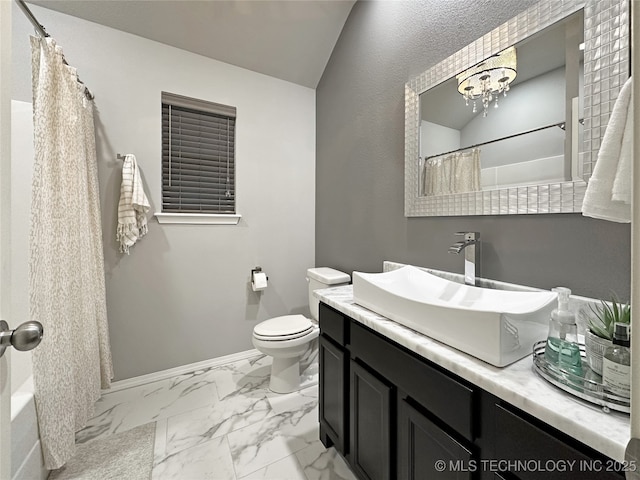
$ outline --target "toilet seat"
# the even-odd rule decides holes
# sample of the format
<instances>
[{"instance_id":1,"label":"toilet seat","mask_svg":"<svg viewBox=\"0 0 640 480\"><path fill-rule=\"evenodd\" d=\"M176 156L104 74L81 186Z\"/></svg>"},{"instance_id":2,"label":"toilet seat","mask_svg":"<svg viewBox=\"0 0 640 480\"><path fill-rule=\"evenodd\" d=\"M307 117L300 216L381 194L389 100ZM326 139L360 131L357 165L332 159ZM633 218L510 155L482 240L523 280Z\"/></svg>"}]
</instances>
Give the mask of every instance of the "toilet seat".
<instances>
[{"instance_id":1,"label":"toilet seat","mask_svg":"<svg viewBox=\"0 0 640 480\"><path fill-rule=\"evenodd\" d=\"M255 339L266 341L283 341L295 339L309 335L314 329L313 325L310 320L303 316L304 315L289 315L277 317L264 321L254 327L253 335Z\"/></svg>"}]
</instances>

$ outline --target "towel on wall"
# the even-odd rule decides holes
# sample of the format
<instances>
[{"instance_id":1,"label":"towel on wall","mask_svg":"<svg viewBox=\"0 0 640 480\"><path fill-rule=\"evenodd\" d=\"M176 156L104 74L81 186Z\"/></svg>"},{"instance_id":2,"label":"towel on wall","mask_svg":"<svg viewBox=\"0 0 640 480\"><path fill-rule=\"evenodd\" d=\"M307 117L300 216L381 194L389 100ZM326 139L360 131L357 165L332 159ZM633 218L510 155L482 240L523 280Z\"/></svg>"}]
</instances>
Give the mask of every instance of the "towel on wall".
<instances>
[{"instance_id":1,"label":"towel on wall","mask_svg":"<svg viewBox=\"0 0 640 480\"><path fill-rule=\"evenodd\" d=\"M582 212L585 216L623 223L629 223L631 219L631 186L632 164L633 123L632 82L631 76L623 86L614 105L611 116L604 135L592 176L589 180L582 207Z\"/></svg>"},{"instance_id":2,"label":"towel on wall","mask_svg":"<svg viewBox=\"0 0 640 480\"><path fill-rule=\"evenodd\" d=\"M144 190L140 173L135 156L131 154L126 154L122 169L122 176L121 193L118 208L117 240L120 244L120 253L130 254L129 249L141 238L148 232L146 214L151 208Z\"/></svg>"}]
</instances>

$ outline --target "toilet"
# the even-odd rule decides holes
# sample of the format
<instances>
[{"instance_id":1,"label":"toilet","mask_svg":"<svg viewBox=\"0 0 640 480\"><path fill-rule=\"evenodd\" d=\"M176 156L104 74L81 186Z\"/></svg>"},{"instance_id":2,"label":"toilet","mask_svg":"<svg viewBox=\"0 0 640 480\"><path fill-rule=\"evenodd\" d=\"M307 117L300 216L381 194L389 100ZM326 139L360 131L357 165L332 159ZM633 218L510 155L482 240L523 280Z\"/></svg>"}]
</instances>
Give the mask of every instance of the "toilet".
<instances>
[{"instance_id":1,"label":"toilet","mask_svg":"<svg viewBox=\"0 0 640 480\"><path fill-rule=\"evenodd\" d=\"M299 363L301 355L305 353L311 341L318 337L319 333L318 320L319 300L312 295L314 290L344 285L348 284L351 280L349 274L327 267L320 267L307 269L307 276L309 296L309 304L312 320L300 314L280 316L262 322L254 327L252 339L254 347L262 353L273 357L269 389L276 393L288 393L300 389L300 368Z\"/></svg>"}]
</instances>

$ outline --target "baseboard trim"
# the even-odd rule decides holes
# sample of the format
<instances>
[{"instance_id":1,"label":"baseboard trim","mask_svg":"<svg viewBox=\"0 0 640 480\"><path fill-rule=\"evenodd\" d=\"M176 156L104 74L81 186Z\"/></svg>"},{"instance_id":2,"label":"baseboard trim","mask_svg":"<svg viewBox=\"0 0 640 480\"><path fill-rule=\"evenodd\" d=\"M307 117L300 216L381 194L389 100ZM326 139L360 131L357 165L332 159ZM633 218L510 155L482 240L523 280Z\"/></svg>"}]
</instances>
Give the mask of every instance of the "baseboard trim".
<instances>
[{"instance_id":1,"label":"baseboard trim","mask_svg":"<svg viewBox=\"0 0 640 480\"><path fill-rule=\"evenodd\" d=\"M179 375L191 373L198 370L215 367L256 356L261 355L259 351L255 349L245 351L236 353L207 360L165 370L130 378L112 382L111 388L102 390L103 394L116 392L121 390L138 386L173 377Z\"/></svg>"}]
</instances>

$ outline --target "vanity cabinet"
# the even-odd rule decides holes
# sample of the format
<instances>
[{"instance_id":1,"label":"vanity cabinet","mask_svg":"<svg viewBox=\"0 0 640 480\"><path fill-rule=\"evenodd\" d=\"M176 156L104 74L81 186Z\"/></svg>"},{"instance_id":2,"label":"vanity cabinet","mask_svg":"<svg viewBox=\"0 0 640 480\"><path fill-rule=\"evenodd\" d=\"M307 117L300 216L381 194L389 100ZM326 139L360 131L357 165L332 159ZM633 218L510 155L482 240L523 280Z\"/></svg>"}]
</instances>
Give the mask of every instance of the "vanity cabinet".
<instances>
[{"instance_id":1,"label":"vanity cabinet","mask_svg":"<svg viewBox=\"0 0 640 480\"><path fill-rule=\"evenodd\" d=\"M365 480L411 479L504 480L560 479L565 480L621 480L620 465L574 439L532 417L494 396L328 306L320 303L320 439L326 447L334 446L345 458L358 478Z\"/></svg>"},{"instance_id":2,"label":"vanity cabinet","mask_svg":"<svg viewBox=\"0 0 640 480\"><path fill-rule=\"evenodd\" d=\"M400 478L422 479L427 478L473 478L468 471L462 474L456 471L437 472L434 461L441 459L466 469L472 454L476 415L473 404L474 391L472 387L430 365L404 349L322 303L320 307L320 439L326 447L333 446L345 457L355 474L362 480L390 480ZM348 375L348 386L342 381Z\"/></svg>"}]
</instances>

